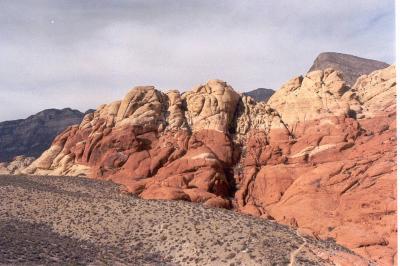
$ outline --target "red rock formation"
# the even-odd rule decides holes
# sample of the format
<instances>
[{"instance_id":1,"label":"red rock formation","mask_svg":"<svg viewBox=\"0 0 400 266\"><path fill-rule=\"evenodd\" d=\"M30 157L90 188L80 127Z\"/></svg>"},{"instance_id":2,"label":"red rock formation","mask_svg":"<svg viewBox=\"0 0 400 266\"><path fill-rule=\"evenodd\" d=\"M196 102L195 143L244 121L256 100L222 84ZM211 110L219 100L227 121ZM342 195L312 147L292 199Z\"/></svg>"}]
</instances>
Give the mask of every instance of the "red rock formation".
<instances>
[{"instance_id":1,"label":"red rock formation","mask_svg":"<svg viewBox=\"0 0 400 266\"><path fill-rule=\"evenodd\" d=\"M346 85L340 73L330 69L308 73L305 77L296 77L287 83L266 102L255 102L247 96L240 96L223 81L212 81L181 95L176 91L163 93L151 87L138 87L130 91L123 100L99 107L95 113L87 115L81 124L71 127L56 138L48 151L26 169L26 173L62 175L84 175L94 178L109 179L124 185L128 191L146 199L187 200L215 207L234 208L242 212L271 219L296 227L301 231L322 238L335 238L339 243L382 264L394 263L396 255L396 179L395 68L394 66L360 77L352 89Z\"/></svg>"},{"instance_id":2,"label":"red rock formation","mask_svg":"<svg viewBox=\"0 0 400 266\"><path fill-rule=\"evenodd\" d=\"M25 171L37 174L84 175L95 178L109 179L126 186L127 190L147 199L186 200L205 203L206 205L229 208L230 204L228 198L230 191L226 170L233 164L233 144L227 132L228 126L233 118L236 106L240 96L222 81L210 81L204 86L200 86L182 96L176 90L165 94L150 87L138 87L130 91L122 101L100 106L94 114L88 114L80 125L71 127L56 138L51 147Z\"/></svg>"},{"instance_id":3,"label":"red rock formation","mask_svg":"<svg viewBox=\"0 0 400 266\"><path fill-rule=\"evenodd\" d=\"M371 258L383 265L396 264L396 154L395 69L391 67L360 78L354 87L333 100L334 92L327 95L328 106L323 106L324 98L313 97L301 98L304 89L309 93L312 86L308 85L304 88L304 79L298 79L298 83L286 85L271 98L269 105L279 112L283 120L287 122L287 130L273 129L267 134L263 131L256 130L244 141L247 151L241 159L241 169L236 174L236 178L240 183L236 196L236 207L243 212L275 220L298 228L302 231L320 238L334 238L339 243L366 257ZM321 89L330 89L317 84L314 95L321 94ZM308 115L312 118L301 121L301 115ZM348 107L342 104L343 98L347 99ZM284 97L278 96L284 92ZM341 88L335 84L334 88Z\"/></svg>"}]
</instances>

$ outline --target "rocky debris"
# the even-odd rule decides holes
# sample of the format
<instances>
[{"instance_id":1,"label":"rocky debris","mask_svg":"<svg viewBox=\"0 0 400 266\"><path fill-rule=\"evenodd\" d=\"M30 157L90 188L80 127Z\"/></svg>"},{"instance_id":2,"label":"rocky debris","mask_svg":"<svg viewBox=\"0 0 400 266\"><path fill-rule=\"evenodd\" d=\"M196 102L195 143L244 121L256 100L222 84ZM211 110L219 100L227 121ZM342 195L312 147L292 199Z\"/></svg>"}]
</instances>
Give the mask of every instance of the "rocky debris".
<instances>
[{"instance_id":1,"label":"rocky debris","mask_svg":"<svg viewBox=\"0 0 400 266\"><path fill-rule=\"evenodd\" d=\"M243 93L246 96L248 96L254 99L255 101L260 102L268 101L268 99L276 92L272 89L262 88L257 88L257 89Z\"/></svg>"},{"instance_id":2,"label":"rocky debris","mask_svg":"<svg viewBox=\"0 0 400 266\"><path fill-rule=\"evenodd\" d=\"M197 202L213 207L232 208L241 212L274 220L294 227L317 238L334 238L341 244L381 264L390 264L396 261L396 124L395 99L396 92L395 67L391 66L360 77L353 87L348 86L340 73L331 68L314 71L292 79L285 84L266 102L257 102L249 96L240 96L225 82L214 80L181 95L176 90L164 94L153 87L138 87L130 91L123 100L99 107L96 112L85 116L80 125L70 127L56 138L51 147L23 171L30 174L65 175L78 175L110 180L125 186L126 191L145 199L179 200Z\"/></svg>"},{"instance_id":3,"label":"rocky debris","mask_svg":"<svg viewBox=\"0 0 400 266\"><path fill-rule=\"evenodd\" d=\"M16 175L21 174L23 170L31 164L35 159L34 157L16 156L12 161L8 163L4 162L0 163L0 173L1 175L14 174Z\"/></svg>"},{"instance_id":4,"label":"rocky debris","mask_svg":"<svg viewBox=\"0 0 400 266\"><path fill-rule=\"evenodd\" d=\"M10 121L0 122L0 162L7 162L11 160L16 156L22 155L29 157L39 157L45 150L49 148L53 139L61 132L71 125L78 124L82 121L84 114L77 110L73 110L69 108L59 110L57 109L48 109L40 112L25 119L16 120Z\"/></svg>"},{"instance_id":5,"label":"rocky debris","mask_svg":"<svg viewBox=\"0 0 400 266\"><path fill-rule=\"evenodd\" d=\"M118 264L153 265L351 265L368 265L368 261L331 241L320 241L302 235L287 226L225 210L212 208L205 208L200 205L176 201L145 201L119 192L118 186L112 183L74 177L0 176L0 264L55 264L66 263L79 265Z\"/></svg>"},{"instance_id":6,"label":"rocky debris","mask_svg":"<svg viewBox=\"0 0 400 266\"><path fill-rule=\"evenodd\" d=\"M332 68L339 72L343 73L344 79L348 86L353 86L359 77L363 75L367 75L376 70L383 69L390 66L386 63L374 60L357 57L352 55L332 52L325 52L318 55L314 62L309 71L310 72L317 70L324 70L328 68Z\"/></svg>"}]
</instances>

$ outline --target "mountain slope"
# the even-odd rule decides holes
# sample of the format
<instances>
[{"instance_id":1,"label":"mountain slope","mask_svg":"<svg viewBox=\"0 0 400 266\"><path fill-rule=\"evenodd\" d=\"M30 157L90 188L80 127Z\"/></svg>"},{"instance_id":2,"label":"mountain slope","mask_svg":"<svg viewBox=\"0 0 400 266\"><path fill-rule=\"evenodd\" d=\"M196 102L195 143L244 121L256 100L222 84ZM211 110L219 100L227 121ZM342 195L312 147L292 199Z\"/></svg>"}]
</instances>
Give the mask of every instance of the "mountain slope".
<instances>
[{"instance_id":1,"label":"mountain slope","mask_svg":"<svg viewBox=\"0 0 400 266\"><path fill-rule=\"evenodd\" d=\"M258 89L243 93L244 95L252 97L255 100L259 102L263 101L267 101L275 92L274 90L270 89L262 88L258 88Z\"/></svg>"},{"instance_id":2,"label":"mountain slope","mask_svg":"<svg viewBox=\"0 0 400 266\"><path fill-rule=\"evenodd\" d=\"M317 70L323 70L327 68L333 68L334 70L342 72L344 79L349 86L354 85L355 81L362 75L370 74L372 72L376 70L385 68L389 66L389 64L375 60L367 59L347 54L338 53L332 52L326 52L318 55L313 64L309 70L311 72Z\"/></svg>"},{"instance_id":3,"label":"mountain slope","mask_svg":"<svg viewBox=\"0 0 400 266\"><path fill-rule=\"evenodd\" d=\"M48 109L40 112L25 119L22 119L10 121L0 122L0 161L8 161L19 155L38 157L41 153L49 147L54 137L70 125L79 124L84 116L84 114L76 110L66 108L61 110L55 109Z\"/></svg>"},{"instance_id":4,"label":"mountain slope","mask_svg":"<svg viewBox=\"0 0 400 266\"><path fill-rule=\"evenodd\" d=\"M320 241L300 235L294 230L270 221L257 219L236 213L183 202L147 201L119 193L118 186L112 183L79 178L2 176L0 174L0 264L11 265L57 265L61 264L80 265L233 265L367 265L367 261L331 241Z\"/></svg>"}]
</instances>

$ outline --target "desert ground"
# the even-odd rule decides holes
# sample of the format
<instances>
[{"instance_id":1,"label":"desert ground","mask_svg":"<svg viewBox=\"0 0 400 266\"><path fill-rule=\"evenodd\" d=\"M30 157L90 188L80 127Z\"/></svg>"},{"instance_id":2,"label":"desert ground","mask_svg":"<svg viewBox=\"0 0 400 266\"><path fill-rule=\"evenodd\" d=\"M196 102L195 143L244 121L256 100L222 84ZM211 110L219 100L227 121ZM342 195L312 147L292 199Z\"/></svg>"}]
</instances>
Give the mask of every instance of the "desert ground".
<instances>
[{"instance_id":1,"label":"desert ground","mask_svg":"<svg viewBox=\"0 0 400 266\"><path fill-rule=\"evenodd\" d=\"M15 264L26 265L36 264L57 265L62 264L85 265L125 264L136 265L320 265L332 263L330 256L355 256L348 250L337 245L332 241L320 241L304 236L289 228L271 221L251 217L228 210L204 207L194 202L143 200L122 192L119 186L114 183L77 177L31 176L0 176L0 264Z\"/></svg>"}]
</instances>

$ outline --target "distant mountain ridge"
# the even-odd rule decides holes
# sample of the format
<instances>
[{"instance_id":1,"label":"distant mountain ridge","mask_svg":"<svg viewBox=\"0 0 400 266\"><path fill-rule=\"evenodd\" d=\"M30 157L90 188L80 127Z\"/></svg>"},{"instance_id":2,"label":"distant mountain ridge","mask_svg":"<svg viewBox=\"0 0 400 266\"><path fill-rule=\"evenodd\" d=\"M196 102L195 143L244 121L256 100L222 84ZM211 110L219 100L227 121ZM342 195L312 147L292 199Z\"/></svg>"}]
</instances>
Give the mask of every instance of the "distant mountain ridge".
<instances>
[{"instance_id":1,"label":"distant mountain ridge","mask_svg":"<svg viewBox=\"0 0 400 266\"><path fill-rule=\"evenodd\" d=\"M21 119L8 121L0 122L0 162L12 160L16 156L20 155L37 157L38 156L49 147L55 136L71 125L80 123L87 112L91 112L94 110L89 110L85 113L69 108L65 108L63 109L47 109L40 112L25 119Z\"/></svg>"},{"instance_id":2,"label":"distant mountain ridge","mask_svg":"<svg viewBox=\"0 0 400 266\"><path fill-rule=\"evenodd\" d=\"M346 83L351 87L361 75L366 75L376 70L386 68L390 65L387 63L375 60L363 58L352 55L340 53L332 52L324 52L317 56L308 72L316 70L323 70L327 68L332 68L335 70L343 73L343 77Z\"/></svg>"},{"instance_id":3,"label":"distant mountain ridge","mask_svg":"<svg viewBox=\"0 0 400 266\"><path fill-rule=\"evenodd\" d=\"M275 92L274 90L265 88L257 88L257 89L247 92L243 93L244 95L252 97L252 98L258 102L265 101L267 101Z\"/></svg>"}]
</instances>

